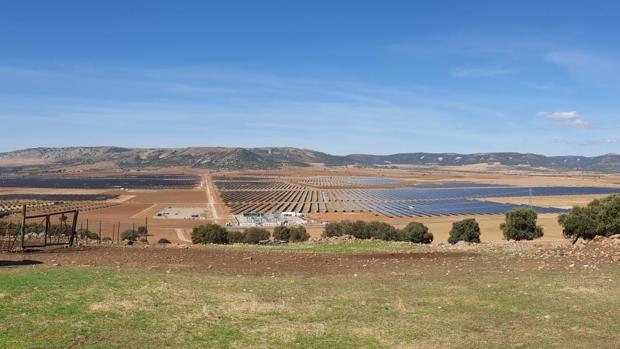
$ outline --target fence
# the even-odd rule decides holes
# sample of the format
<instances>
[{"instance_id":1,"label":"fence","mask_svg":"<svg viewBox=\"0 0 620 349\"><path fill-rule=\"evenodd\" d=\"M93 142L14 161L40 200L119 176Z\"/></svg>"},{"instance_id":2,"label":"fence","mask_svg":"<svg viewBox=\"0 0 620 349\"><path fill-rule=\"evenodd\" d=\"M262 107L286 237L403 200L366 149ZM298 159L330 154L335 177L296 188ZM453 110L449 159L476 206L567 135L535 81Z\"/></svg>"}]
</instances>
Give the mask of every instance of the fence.
<instances>
[{"instance_id":1,"label":"fence","mask_svg":"<svg viewBox=\"0 0 620 349\"><path fill-rule=\"evenodd\" d=\"M76 230L76 226L79 210L72 210L34 215L27 215L27 206L23 205L21 222L17 223L9 221L0 221L0 250L7 251L39 247L66 245L72 246L75 240Z\"/></svg>"},{"instance_id":2,"label":"fence","mask_svg":"<svg viewBox=\"0 0 620 349\"><path fill-rule=\"evenodd\" d=\"M81 239L97 240L100 242L104 241L107 242L120 243L124 234L133 234L140 237L144 237L148 236L148 218L144 221L144 225L137 224L133 222L128 223L119 221L114 222L101 220L91 220L87 219L77 222L77 237Z\"/></svg>"}]
</instances>

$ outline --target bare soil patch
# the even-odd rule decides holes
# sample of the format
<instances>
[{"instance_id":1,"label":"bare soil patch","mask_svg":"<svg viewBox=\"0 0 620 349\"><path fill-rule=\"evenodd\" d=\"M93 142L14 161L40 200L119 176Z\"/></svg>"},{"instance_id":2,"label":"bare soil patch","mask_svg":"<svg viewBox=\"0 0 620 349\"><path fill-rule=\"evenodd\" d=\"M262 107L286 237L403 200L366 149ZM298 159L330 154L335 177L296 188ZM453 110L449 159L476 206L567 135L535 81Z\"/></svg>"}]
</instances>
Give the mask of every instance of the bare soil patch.
<instances>
[{"instance_id":1,"label":"bare soil patch","mask_svg":"<svg viewBox=\"0 0 620 349\"><path fill-rule=\"evenodd\" d=\"M168 271L189 271L219 274L242 275L297 275L306 276L365 273L388 273L418 270L430 270L439 266L453 266L456 271L469 268L484 269L498 269L498 263L510 270L539 270L547 268L578 269L596 268L603 264L617 264L620 259L620 240L601 239L601 241L583 242L573 245L564 240L558 241L542 241L491 243L478 245L459 245L421 246L408 252L303 252L292 250L270 250L259 247L213 246L104 246L86 246L68 249L57 249L29 252L0 254L0 259L7 261L32 260L43 263L32 267L57 266L63 265L93 267L99 266L133 268L160 269ZM505 258L498 258L496 253L505 254Z\"/></svg>"},{"instance_id":2,"label":"bare soil patch","mask_svg":"<svg viewBox=\"0 0 620 349\"><path fill-rule=\"evenodd\" d=\"M192 248L172 246L168 247L109 246L85 247L74 249L61 249L46 251L27 252L23 254L1 254L0 258L16 260L25 257L39 261L48 266L81 266L96 267L100 266L157 269L181 271L202 271L207 273L241 275L298 275L307 276L389 271L401 268L427 268L443 261L454 260L460 263L479 258L479 254L475 252L459 251L448 251L400 253L316 253L265 251L246 251L230 249L199 247Z\"/></svg>"}]
</instances>

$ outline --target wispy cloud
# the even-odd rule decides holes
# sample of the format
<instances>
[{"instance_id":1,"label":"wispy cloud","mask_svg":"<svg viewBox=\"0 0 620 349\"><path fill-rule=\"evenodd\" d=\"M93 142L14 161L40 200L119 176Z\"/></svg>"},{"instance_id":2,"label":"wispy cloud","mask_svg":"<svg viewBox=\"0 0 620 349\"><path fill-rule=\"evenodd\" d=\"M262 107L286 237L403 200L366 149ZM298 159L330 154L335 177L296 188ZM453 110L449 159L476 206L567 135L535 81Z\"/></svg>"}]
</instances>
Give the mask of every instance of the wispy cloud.
<instances>
[{"instance_id":1,"label":"wispy cloud","mask_svg":"<svg viewBox=\"0 0 620 349\"><path fill-rule=\"evenodd\" d=\"M586 81L596 83L601 83L618 82L617 77L620 72L620 61L612 57L600 54L575 50L577 51L557 51L551 52L546 55L547 60L564 68L574 77Z\"/></svg>"},{"instance_id":2,"label":"wispy cloud","mask_svg":"<svg viewBox=\"0 0 620 349\"><path fill-rule=\"evenodd\" d=\"M589 122L585 119L576 111L562 111L560 112L541 112L537 113L537 115L546 119L563 123L569 125L574 126L585 127L589 125Z\"/></svg>"},{"instance_id":3,"label":"wispy cloud","mask_svg":"<svg viewBox=\"0 0 620 349\"><path fill-rule=\"evenodd\" d=\"M512 74L514 72L509 69L498 67L460 67L452 70L452 75L456 77L465 78L475 78L479 77L484 78L493 77Z\"/></svg>"}]
</instances>

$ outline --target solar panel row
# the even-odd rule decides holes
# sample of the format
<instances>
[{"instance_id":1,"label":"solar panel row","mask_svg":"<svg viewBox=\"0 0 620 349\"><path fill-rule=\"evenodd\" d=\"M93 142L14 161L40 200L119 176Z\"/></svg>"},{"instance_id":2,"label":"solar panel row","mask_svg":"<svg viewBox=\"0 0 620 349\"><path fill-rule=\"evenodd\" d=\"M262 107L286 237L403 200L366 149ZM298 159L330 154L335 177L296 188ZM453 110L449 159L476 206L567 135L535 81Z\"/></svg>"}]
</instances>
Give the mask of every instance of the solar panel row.
<instances>
[{"instance_id":1,"label":"solar panel row","mask_svg":"<svg viewBox=\"0 0 620 349\"><path fill-rule=\"evenodd\" d=\"M620 189L593 187L510 187L464 182L457 182L433 184L396 189L357 189L351 188L329 189L320 189L300 186L277 180L254 182L243 179L234 182L216 181L222 197L234 214L248 211L269 212L292 211L302 213L359 212L367 212L390 217L402 217L479 214L500 214L525 205L519 205L478 200L482 198L505 197L546 196L605 194L620 193ZM553 213L564 211L558 208L532 207L540 213ZM386 183L381 179L367 183ZM322 178L317 183L326 180Z\"/></svg>"}]
</instances>

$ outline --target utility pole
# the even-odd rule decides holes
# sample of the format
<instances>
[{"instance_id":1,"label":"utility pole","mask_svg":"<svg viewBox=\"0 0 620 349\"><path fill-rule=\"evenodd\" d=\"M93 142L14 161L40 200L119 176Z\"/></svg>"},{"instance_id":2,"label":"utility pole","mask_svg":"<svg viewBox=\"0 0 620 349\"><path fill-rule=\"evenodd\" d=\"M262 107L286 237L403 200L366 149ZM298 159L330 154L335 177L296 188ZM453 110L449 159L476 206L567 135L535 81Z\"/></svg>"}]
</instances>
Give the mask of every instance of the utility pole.
<instances>
[{"instance_id":1,"label":"utility pole","mask_svg":"<svg viewBox=\"0 0 620 349\"><path fill-rule=\"evenodd\" d=\"M532 209L532 189L530 186L529 191L529 209Z\"/></svg>"}]
</instances>

